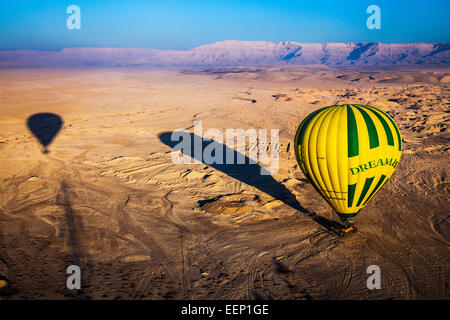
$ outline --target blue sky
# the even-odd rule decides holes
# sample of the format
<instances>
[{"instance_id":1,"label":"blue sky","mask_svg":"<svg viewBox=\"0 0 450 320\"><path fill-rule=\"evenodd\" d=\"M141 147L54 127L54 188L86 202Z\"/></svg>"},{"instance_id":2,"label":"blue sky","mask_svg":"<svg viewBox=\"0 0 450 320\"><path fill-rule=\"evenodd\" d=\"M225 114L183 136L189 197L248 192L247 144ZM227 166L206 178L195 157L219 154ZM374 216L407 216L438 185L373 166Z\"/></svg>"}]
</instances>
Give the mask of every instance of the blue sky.
<instances>
[{"instance_id":1,"label":"blue sky","mask_svg":"<svg viewBox=\"0 0 450 320\"><path fill-rule=\"evenodd\" d=\"M408 0L372 1L358 0L351 1L325 0L305 1L301 0L291 1L244 1L210 0L206 1L146 0L72 0L68 1L54 0L0 0L0 49L25 49L58 50L67 47L85 46L104 47L128 47L170 49L189 49L203 44L226 40L248 40L318 42L351 42L378 41L386 43L431 42L450 42L450 0L430 0L426 1ZM366 26L367 15L366 8L373 3L381 7L381 30L369 30ZM73 3L81 8L81 30L69 30L66 26L67 15L66 8Z\"/></svg>"}]
</instances>

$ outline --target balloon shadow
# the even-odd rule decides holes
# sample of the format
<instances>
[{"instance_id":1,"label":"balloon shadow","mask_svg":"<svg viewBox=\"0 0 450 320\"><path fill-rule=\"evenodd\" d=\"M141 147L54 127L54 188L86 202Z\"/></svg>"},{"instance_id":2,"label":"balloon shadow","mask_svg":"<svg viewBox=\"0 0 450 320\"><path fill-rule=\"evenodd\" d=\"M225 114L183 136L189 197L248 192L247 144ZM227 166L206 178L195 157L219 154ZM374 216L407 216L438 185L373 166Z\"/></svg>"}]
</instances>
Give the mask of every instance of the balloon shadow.
<instances>
[{"instance_id":1,"label":"balloon shadow","mask_svg":"<svg viewBox=\"0 0 450 320\"><path fill-rule=\"evenodd\" d=\"M323 227L329 231L338 234L342 226L339 222L331 221L306 209L298 202L295 196L282 184L277 181L270 175L261 175L262 170L266 170L258 164L251 163L248 157L223 144L217 142L212 139L203 140L203 138L192 133L185 133L189 135L191 150L183 150L184 154L232 177L235 179L254 187L276 199L281 201L292 208L308 216ZM204 162L202 158L203 151L208 146L213 150L221 150L223 155L233 155L226 158L234 161L227 161L229 164L208 163ZM172 132L163 132L158 135L159 140L176 151L180 149L174 148L181 140L172 141ZM202 152L194 152L194 140L202 141ZM244 164L237 164L237 158L245 159Z\"/></svg>"},{"instance_id":2,"label":"balloon shadow","mask_svg":"<svg viewBox=\"0 0 450 320\"><path fill-rule=\"evenodd\" d=\"M56 114L50 113L37 113L30 116L27 120L27 124L28 128L33 134L44 148L42 152L47 153L49 152L48 147L51 143L62 127L63 121L61 117Z\"/></svg>"}]
</instances>

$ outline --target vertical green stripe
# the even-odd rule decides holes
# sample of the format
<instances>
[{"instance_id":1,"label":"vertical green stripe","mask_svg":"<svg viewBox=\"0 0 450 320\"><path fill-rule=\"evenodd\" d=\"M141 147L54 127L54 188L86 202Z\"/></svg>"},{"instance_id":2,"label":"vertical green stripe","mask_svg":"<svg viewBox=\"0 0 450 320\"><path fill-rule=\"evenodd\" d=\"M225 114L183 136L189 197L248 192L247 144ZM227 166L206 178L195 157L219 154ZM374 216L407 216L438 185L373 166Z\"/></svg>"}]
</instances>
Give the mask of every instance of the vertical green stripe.
<instances>
[{"instance_id":1,"label":"vertical green stripe","mask_svg":"<svg viewBox=\"0 0 450 320\"><path fill-rule=\"evenodd\" d=\"M380 186L383 182L386 177L385 175L381 175L381 176L378 182L373 190L363 204L364 206L374 194L378 190Z\"/></svg>"},{"instance_id":2,"label":"vertical green stripe","mask_svg":"<svg viewBox=\"0 0 450 320\"><path fill-rule=\"evenodd\" d=\"M378 110L370 108L366 108L369 110L378 118L382 125L384 129L386 134L387 140L388 145L393 146L394 146L394 141L393 137L392 132L388 124L383 117L379 114Z\"/></svg>"},{"instance_id":3,"label":"vertical green stripe","mask_svg":"<svg viewBox=\"0 0 450 320\"><path fill-rule=\"evenodd\" d=\"M352 109L351 106L347 106L347 115L348 147L348 157L351 157L359 155L359 151L358 136L356 120Z\"/></svg>"},{"instance_id":4,"label":"vertical green stripe","mask_svg":"<svg viewBox=\"0 0 450 320\"><path fill-rule=\"evenodd\" d=\"M399 130L393 120L390 116L387 116L387 117L391 123L394 127L396 131L398 142L398 150L401 151L401 146L402 142Z\"/></svg>"},{"instance_id":5,"label":"vertical green stripe","mask_svg":"<svg viewBox=\"0 0 450 320\"><path fill-rule=\"evenodd\" d=\"M390 121L392 125L395 129L397 137L398 143L398 150L401 151L401 147L402 143L401 136L399 130L396 125L392 118L389 115L382 111L378 109L374 108L375 109L379 112L385 115L388 120Z\"/></svg>"},{"instance_id":6,"label":"vertical green stripe","mask_svg":"<svg viewBox=\"0 0 450 320\"><path fill-rule=\"evenodd\" d=\"M365 179L365 183L362 192L358 201L356 205L357 206L359 206L364 198L372 183L374 179L374 177L373 177Z\"/></svg>"},{"instance_id":7,"label":"vertical green stripe","mask_svg":"<svg viewBox=\"0 0 450 320\"><path fill-rule=\"evenodd\" d=\"M348 185L348 207L352 207L353 203L354 195L356 187L356 184L351 184L353 185Z\"/></svg>"},{"instance_id":8,"label":"vertical green stripe","mask_svg":"<svg viewBox=\"0 0 450 320\"><path fill-rule=\"evenodd\" d=\"M378 135L375 124L371 118L364 109L358 106L354 106L362 115L365 121L369 136L369 141L370 149L372 149L379 146L379 142Z\"/></svg>"}]
</instances>

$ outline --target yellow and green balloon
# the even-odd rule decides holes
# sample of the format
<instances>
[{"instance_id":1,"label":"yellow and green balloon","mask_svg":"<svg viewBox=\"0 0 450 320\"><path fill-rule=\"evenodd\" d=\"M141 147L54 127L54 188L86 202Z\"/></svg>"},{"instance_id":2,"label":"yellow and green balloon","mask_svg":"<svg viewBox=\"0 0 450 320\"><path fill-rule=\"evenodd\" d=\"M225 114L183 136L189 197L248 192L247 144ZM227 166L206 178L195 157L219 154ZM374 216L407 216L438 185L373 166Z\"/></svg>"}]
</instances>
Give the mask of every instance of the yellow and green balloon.
<instances>
[{"instance_id":1,"label":"yellow and green balloon","mask_svg":"<svg viewBox=\"0 0 450 320\"><path fill-rule=\"evenodd\" d=\"M338 105L322 108L313 112L302 121L296 133L294 146L297 160L302 171L316 189L337 213L343 222L357 215L358 213L380 189L392 175L398 165L401 155L402 141L399 129L392 118L384 112L374 107L352 104L350 105Z\"/></svg>"}]
</instances>

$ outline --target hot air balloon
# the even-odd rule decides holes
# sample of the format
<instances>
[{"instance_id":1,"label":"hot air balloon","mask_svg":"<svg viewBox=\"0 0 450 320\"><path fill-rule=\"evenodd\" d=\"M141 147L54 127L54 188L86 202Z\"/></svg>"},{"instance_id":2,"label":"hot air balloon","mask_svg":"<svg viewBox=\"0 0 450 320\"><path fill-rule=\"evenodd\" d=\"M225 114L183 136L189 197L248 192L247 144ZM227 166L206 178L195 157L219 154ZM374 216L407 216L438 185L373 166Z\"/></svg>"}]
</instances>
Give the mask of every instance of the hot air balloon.
<instances>
[{"instance_id":1,"label":"hot air balloon","mask_svg":"<svg viewBox=\"0 0 450 320\"><path fill-rule=\"evenodd\" d=\"M384 112L374 107L353 104L324 107L314 111L303 120L296 133L294 145L296 157L300 168L315 188L335 211L344 224L343 232L356 231L352 220L389 179L397 167L401 156L402 141L399 129L392 118Z\"/></svg>"}]
</instances>

